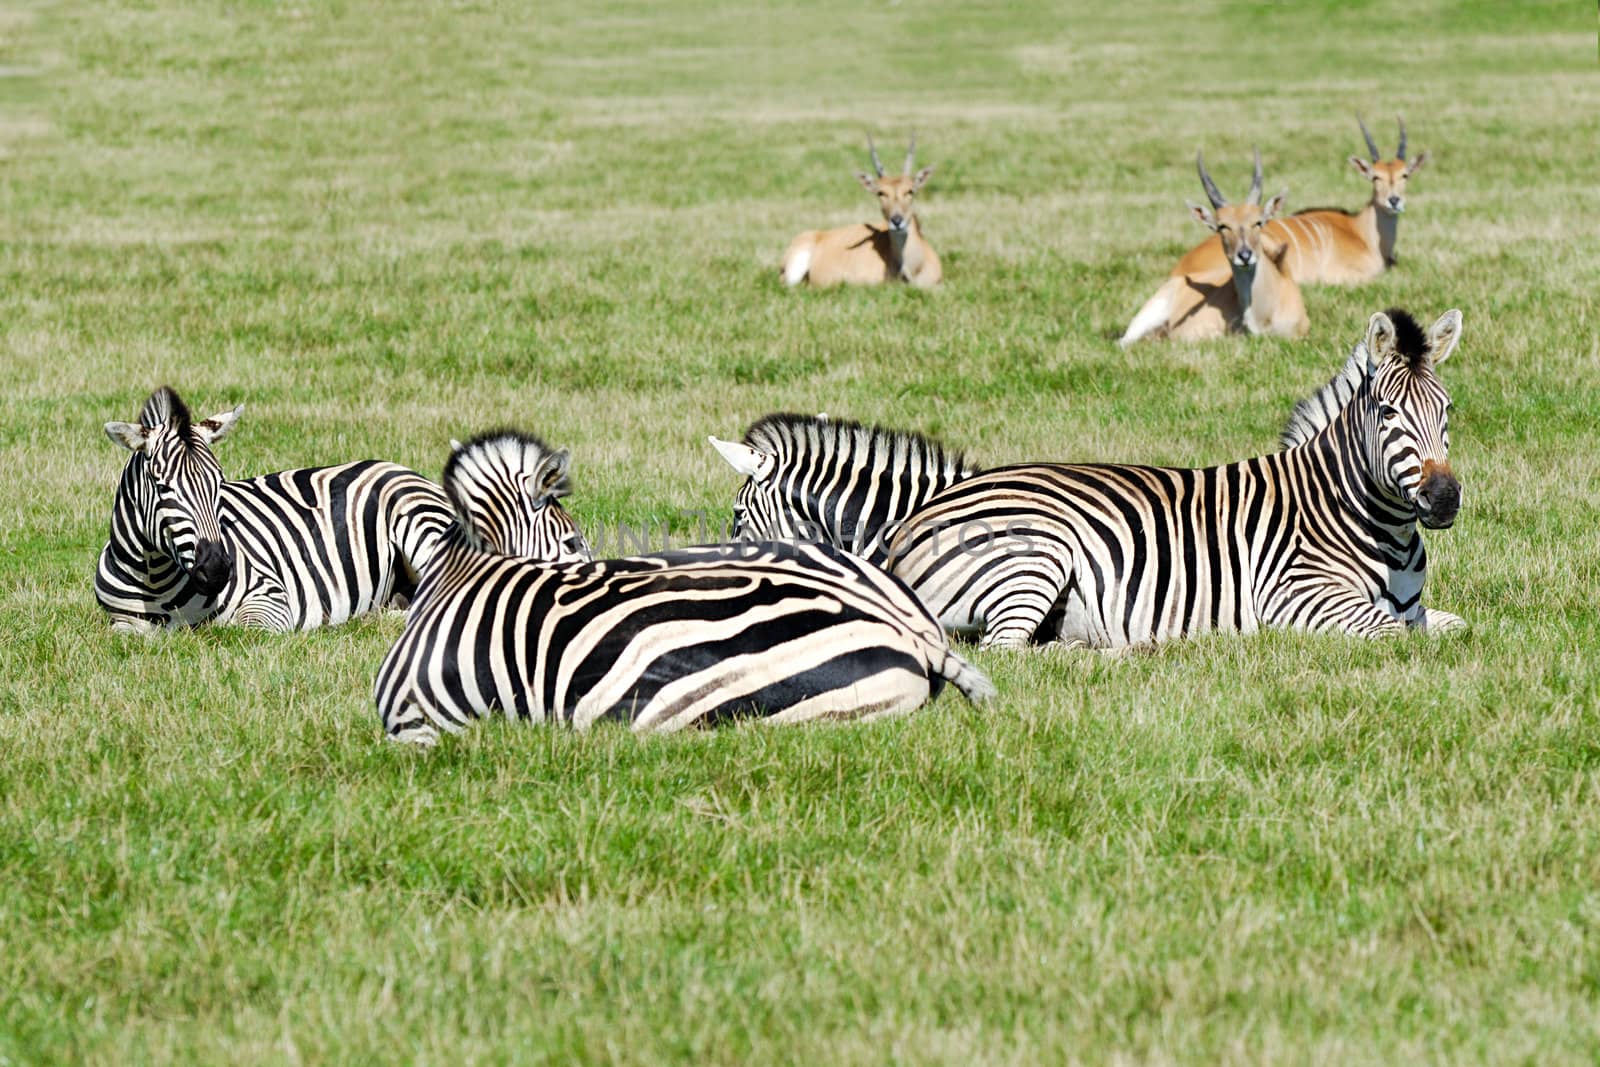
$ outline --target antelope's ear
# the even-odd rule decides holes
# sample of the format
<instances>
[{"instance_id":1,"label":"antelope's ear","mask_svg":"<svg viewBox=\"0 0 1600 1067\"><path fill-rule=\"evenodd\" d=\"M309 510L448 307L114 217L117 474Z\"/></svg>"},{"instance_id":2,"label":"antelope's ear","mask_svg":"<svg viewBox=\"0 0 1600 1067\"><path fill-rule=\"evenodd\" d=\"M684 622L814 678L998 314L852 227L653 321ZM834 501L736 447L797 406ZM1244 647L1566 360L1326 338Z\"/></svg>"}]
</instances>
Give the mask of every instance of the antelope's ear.
<instances>
[{"instance_id":1,"label":"antelope's ear","mask_svg":"<svg viewBox=\"0 0 1600 1067\"><path fill-rule=\"evenodd\" d=\"M707 439L736 472L757 481L762 481L769 477L774 469L776 460L774 456L760 451L742 443L724 441L713 436Z\"/></svg>"},{"instance_id":2,"label":"antelope's ear","mask_svg":"<svg viewBox=\"0 0 1600 1067\"><path fill-rule=\"evenodd\" d=\"M220 440L230 432L244 409L242 402L230 411L219 413L194 425L194 429L201 440L208 444Z\"/></svg>"},{"instance_id":3,"label":"antelope's ear","mask_svg":"<svg viewBox=\"0 0 1600 1067\"><path fill-rule=\"evenodd\" d=\"M870 192L876 193L877 189L877 179L863 172L856 172L856 176L859 182Z\"/></svg>"},{"instance_id":4,"label":"antelope's ear","mask_svg":"<svg viewBox=\"0 0 1600 1067\"><path fill-rule=\"evenodd\" d=\"M934 165L930 165L921 169L915 176L913 183L913 190L919 190L928 181L935 169Z\"/></svg>"},{"instance_id":5,"label":"antelope's ear","mask_svg":"<svg viewBox=\"0 0 1600 1067\"><path fill-rule=\"evenodd\" d=\"M1357 155L1351 155L1348 159L1349 164L1364 178L1371 181L1375 173L1367 160Z\"/></svg>"},{"instance_id":6,"label":"antelope's ear","mask_svg":"<svg viewBox=\"0 0 1600 1067\"><path fill-rule=\"evenodd\" d=\"M1216 223L1214 215L1210 209L1189 200L1187 204L1190 212L1195 219L1208 229L1215 231Z\"/></svg>"},{"instance_id":7,"label":"antelope's ear","mask_svg":"<svg viewBox=\"0 0 1600 1067\"><path fill-rule=\"evenodd\" d=\"M1429 339L1432 365L1436 367L1450 357L1460 340L1462 324L1462 312L1457 309L1451 309L1443 314L1429 329Z\"/></svg>"},{"instance_id":8,"label":"antelope's ear","mask_svg":"<svg viewBox=\"0 0 1600 1067\"><path fill-rule=\"evenodd\" d=\"M1423 167L1429 157L1428 153L1425 151L1418 154L1407 166L1404 173L1408 178Z\"/></svg>"},{"instance_id":9,"label":"antelope's ear","mask_svg":"<svg viewBox=\"0 0 1600 1067\"><path fill-rule=\"evenodd\" d=\"M1374 372L1388 359L1398 358L1397 338L1394 325L1390 318L1383 312L1372 314L1364 343L1367 351L1369 373Z\"/></svg>"},{"instance_id":10,"label":"antelope's ear","mask_svg":"<svg viewBox=\"0 0 1600 1067\"><path fill-rule=\"evenodd\" d=\"M1276 218L1281 214L1287 197L1288 189L1284 188L1281 192L1270 199L1263 209L1263 222Z\"/></svg>"},{"instance_id":11,"label":"antelope's ear","mask_svg":"<svg viewBox=\"0 0 1600 1067\"><path fill-rule=\"evenodd\" d=\"M531 479L536 498L556 498L566 495L568 488L567 478L570 460L569 452L563 448L546 456L535 470Z\"/></svg>"},{"instance_id":12,"label":"antelope's ear","mask_svg":"<svg viewBox=\"0 0 1600 1067\"><path fill-rule=\"evenodd\" d=\"M114 421L104 424L104 432L111 441L135 453L143 452L147 448L150 436L153 432L152 428L132 423Z\"/></svg>"}]
</instances>

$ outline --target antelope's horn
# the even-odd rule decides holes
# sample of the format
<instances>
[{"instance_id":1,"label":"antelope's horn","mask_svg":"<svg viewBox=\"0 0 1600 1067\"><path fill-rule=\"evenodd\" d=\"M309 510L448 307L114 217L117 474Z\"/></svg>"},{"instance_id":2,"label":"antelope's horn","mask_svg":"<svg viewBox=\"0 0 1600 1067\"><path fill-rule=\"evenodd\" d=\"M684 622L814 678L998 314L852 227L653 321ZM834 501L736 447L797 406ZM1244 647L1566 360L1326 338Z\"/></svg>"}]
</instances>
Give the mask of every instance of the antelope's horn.
<instances>
[{"instance_id":1,"label":"antelope's horn","mask_svg":"<svg viewBox=\"0 0 1600 1067\"><path fill-rule=\"evenodd\" d=\"M1213 208L1219 209L1225 206L1227 202L1218 189L1204 166L1202 153L1197 150L1196 164L1199 177Z\"/></svg>"},{"instance_id":2,"label":"antelope's horn","mask_svg":"<svg viewBox=\"0 0 1600 1067\"><path fill-rule=\"evenodd\" d=\"M878 177L883 177L885 173L884 167L874 145L870 133L867 137L871 161Z\"/></svg>"},{"instance_id":3,"label":"antelope's horn","mask_svg":"<svg viewBox=\"0 0 1600 1067\"><path fill-rule=\"evenodd\" d=\"M916 140L915 132L913 132L910 139L905 159L904 174L908 176L912 174L914 163L914 159Z\"/></svg>"},{"instance_id":4,"label":"antelope's horn","mask_svg":"<svg viewBox=\"0 0 1600 1067\"><path fill-rule=\"evenodd\" d=\"M1407 144L1406 128L1402 117L1396 114L1397 123L1399 128L1399 142L1397 152L1397 159L1403 162L1406 158Z\"/></svg>"},{"instance_id":5,"label":"antelope's horn","mask_svg":"<svg viewBox=\"0 0 1600 1067\"><path fill-rule=\"evenodd\" d=\"M1254 165L1252 181L1247 198L1247 204L1259 205L1262 192L1263 178L1261 157L1258 146L1253 146L1254 152Z\"/></svg>"},{"instance_id":6,"label":"antelope's horn","mask_svg":"<svg viewBox=\"0 0 1600 1067\"><path fill-rule=\"evenodd\" d=\"M1372 162L1378 162L1380 159L1380 152L1372 135L1366 126L1362 118L1358 113L1357 117L1360 128L1367 145L1371 158Z\"/></svg>"}]
</instances>

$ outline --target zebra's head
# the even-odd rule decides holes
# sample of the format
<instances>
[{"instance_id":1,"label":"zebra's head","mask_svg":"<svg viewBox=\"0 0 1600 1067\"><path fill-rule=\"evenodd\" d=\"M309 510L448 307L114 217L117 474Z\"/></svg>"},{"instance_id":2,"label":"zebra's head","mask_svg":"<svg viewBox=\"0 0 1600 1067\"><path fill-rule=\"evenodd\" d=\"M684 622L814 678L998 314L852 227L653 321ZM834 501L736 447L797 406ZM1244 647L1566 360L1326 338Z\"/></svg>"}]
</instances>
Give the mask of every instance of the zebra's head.
<instances>
[{"instance_id":1,"label":"zebra's head","mask_svg":"<svg viewBox=\"0 0 1600 1067\"><path fill-rule=\"evenodd\" d=\"M733 509L732 538L737 539L774 540L787 539L809 539L819 532L786 499L776 474L778 459L775 453L762 450L747 443L726 441L711 435L708 440L735 471L747 479L736 493Z\"/></svg>"},{"instance_id":2,"label":"zebra's head","mask_svg":"<svg viewBox=\"0 0 1600 1067\"><path fill-rule=\"evenodd\" d=\"M197 422L175 390L162 386L146 400L138 423L108 422L104 428L109 439L133 452L124 473L123 487L129 497L117 505L131 508L131 517L149 544L157 547L188 577L199 594L207 597L221 591L233 574L234 556L224 540L217 512L224 477L210 445L229 433L244 405Z\"/></svg>"},{"instance_id":3,"label":"zebra's head","mask_svg":"<svg viewBox=\"0 0 1600 1067\"><path fill-rule=\"evenodd\" d=\"M1364 343L1367 356L1366 401L1361 411L1369 469L1383 490L1398 501L1426 528L1445 528L1451 526L1461 503L1461 488L1448 463L1448 417L1451 401L1434 370L1452 354L1460 338L1462 318L1460 310L1447 311L1425 332L1405 310L1394 309L1372 315Z\"/></svg>"},{"instance_id":4,"label":"zebra's head","mask_svg":"<svg viewBox=\"0 0 1600 1067\"><path fill-rule=\"evenodd\" d=\"M930 496L972 473L962 454L920 434L827 417L774 412L752 424L740 443L709 436L709 442L732 468L746 479L735 495L732 535L735 539L821 541L876 561L894 528Z\"/></svg>"},{"instance_id":5,"label":"zebra's head","mask_svg":"<svg viewBox=\"0 0 1600 1067\"><path fill-rule=\"evenodd\" d=\"M594 558L572 518L559 502L568 491L568 451L551 449L541 439L513 430L500 430L477 436L464 444L452 440L452 453L441 478L454 507L458 523L468 543L484 551L550 563L583 562Z\"/></svg>"}]
</instances>

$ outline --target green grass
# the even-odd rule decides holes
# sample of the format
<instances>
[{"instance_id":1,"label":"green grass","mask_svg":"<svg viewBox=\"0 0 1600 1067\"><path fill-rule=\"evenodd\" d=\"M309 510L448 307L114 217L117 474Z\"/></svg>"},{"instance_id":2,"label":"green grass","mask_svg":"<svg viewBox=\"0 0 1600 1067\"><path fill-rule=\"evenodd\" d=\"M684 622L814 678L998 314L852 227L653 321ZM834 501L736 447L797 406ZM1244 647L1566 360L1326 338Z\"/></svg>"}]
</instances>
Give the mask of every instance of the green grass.
<instances>
[{"instance_id":1,"label":"green grass","mask_svg":"<svg viewBox=\"0 0 1600 1067\"><path fill-rule=\"evenodd\" d=\"M532 1061L1589 1063L1600 1049L1600 578L1595 199L1600 120L1591 10L1572 4L1223 4L1048 9L964 4L638 5L60 4L0 13L0 816L0 1062ZM580 522L691 525L680 509L727 511L737 480L705 444L774 409L827 412L935 432L989 464L1039 458L1209 464L1269 450L1292 402L1329 378L1372 311L1398 302L1428 316L1462 307L1466 339L1442 374L1456 401L1452 440L1467 502L1456 528L1430 536L1429 600L1474 624L1460 639L1370 644L1282 635L1208 639L1124 659L1062 653L978 657L1004 695L983 713L950 696L901 723L789 731L748 728L660 739L487 726L428 755L381 745L368 687L399 617L286 639L220 628L143 641L110 637L89 588L122 458L99 431L168 381L203 411L250 405L220 457L235 475L376 455L438 474L450 437L510 421L572 448ZM1359 202L1357 108L1388 148L1397 109L1432 160L1414 181L1394 272L1364 288L1307 290L1311 337L1117 350L1112 340L1199 230L1185 215L1199 145L1226 189L1243 184L1252 142L1294 205ZM794 231L866 219L872 206L851 177L869 130L887 150L913 126L934 174L921 217L946 266L944 291L783 292L775 262Z\"/></svg>"}]
</instances>

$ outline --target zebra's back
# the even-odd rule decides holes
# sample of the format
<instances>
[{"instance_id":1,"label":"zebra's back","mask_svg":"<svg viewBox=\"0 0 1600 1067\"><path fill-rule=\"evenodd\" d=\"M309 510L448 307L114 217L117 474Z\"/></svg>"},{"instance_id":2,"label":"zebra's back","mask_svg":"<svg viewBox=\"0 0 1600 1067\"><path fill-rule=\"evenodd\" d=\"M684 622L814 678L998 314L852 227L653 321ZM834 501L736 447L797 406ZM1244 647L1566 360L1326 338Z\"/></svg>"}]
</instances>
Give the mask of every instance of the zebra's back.
<instances>
[{"instance_id":1,"label":"zebra's back","mask_svg":"<svg viewBox=\"0 0 1600 1067\"><path fill-rule=\"evenodd\" d=\"M405 604L453 516L443 490L412 470L389 462L368 460L327 467L294 469L224 484L220 510L224 529L238 556L236 581L216 617L220 620L290 631L337 624L380 607Z\"/></svg>"},{"instance_id":2,"label":"zebra's back","mask_svg":"<svg viewBox=\"0 0 1600 1067\"><path fill-rule=\"evenodd\" d=\"M389 736L425 742L494 711L583 729L603 719L626 722L635 730L673 730L758 715L779 722L872 717L911 711L952 680L977 699L989 694L988 681L953 653L935 620L898 580L833 548L819 544L710 547L590 564L545 565L473 550L452 536L424 580L402 636L386 657L375 684L375 698Z\"/></svg>"}]
</instances>

